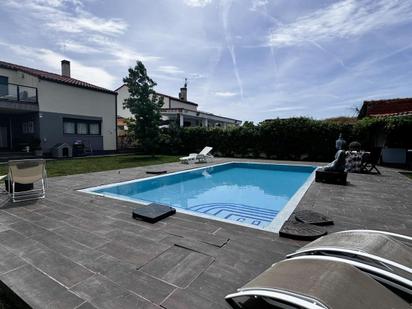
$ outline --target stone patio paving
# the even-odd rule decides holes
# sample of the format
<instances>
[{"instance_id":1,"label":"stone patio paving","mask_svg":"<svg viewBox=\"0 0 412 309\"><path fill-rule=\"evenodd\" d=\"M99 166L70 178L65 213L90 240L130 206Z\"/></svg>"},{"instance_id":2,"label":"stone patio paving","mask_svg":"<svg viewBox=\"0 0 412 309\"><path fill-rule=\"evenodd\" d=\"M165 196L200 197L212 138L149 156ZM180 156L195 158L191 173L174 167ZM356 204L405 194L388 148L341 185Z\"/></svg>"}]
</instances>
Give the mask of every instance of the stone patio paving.
<instances>
[{"instance_id":1,"label":"stone patio paving","mask_svg":"<svg viewBox=\"0 0 412 309\"><path fill-rule=\"evenodd\" d=\"M191 308L228 308L223 297L240 287L289 253L304 245L305 242L284 239L275 234L245 227L178 213L155 224L150 224L132 219L131 211L139 205L77 192L77 189L150 176L144 171L164 169L170 172L191 168L192 166L174 163L155 166L60 177L50 178L47 198L40 201L15 204L7 203L3 194L0 215L0 285L3 296L13 292L32 308ZM412 236L412 181L394 170L381 167L382 176L372 175L349 174L349 186L341 186L313 183L299 204L298 209L312 209L323 213L335 219L335 225L327 228L329 232L357 228L380 229ZM233 159L216 159L218 163Z\"/></svg>"}]
</instances>

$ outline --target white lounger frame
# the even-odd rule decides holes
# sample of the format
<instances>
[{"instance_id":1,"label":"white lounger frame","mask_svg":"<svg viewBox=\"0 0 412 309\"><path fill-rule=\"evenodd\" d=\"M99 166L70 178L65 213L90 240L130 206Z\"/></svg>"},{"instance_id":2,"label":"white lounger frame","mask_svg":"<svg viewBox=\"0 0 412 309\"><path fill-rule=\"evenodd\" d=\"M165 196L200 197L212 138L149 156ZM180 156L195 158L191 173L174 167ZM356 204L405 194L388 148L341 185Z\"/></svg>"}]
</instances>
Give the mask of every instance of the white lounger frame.
<instances>
[{"instance_id":1,"label":"white lounger frame","mask_svg":"<svg viewBox=\"0 0 412 309\"><path fill-rule=\"evenodd\" d=\"M399 238L402 240L404 240L412 242L412 237L400 234L390 232L375 230L369 230L355 229L353 230L348 230L336 232L335 234L340 234L354 232L362 232L371 233L382 234L388 236L394 237L395 238Z\"/></svg>"},{"instance_id":2,"label":"white lounger frame","mask_svg":"<svg viewBox=\"0 0 412 309\"><path fill-rule=\"evenodd\" d=\"M300 249L293 253L287 255L287 258L303 255L307 255L316 252L330 253L334 252L339 253L346 253L356 255L363 257L382 263L396 267L405 271L412 274L412 268L406 266L398 263L394 261L380 257L376 255L371 254L357 250L345 249L339 247L335 247L329 246L331 247L314 247L306 249ZM336 232L340 234L352 232L359 232L374 233L381 234L410 241L412 241L412 237L407 236L388 232L373 230L350 230L346 231Z\"/></svg>"},{"instance_id":3,"label":"white lounger frame","mask_svg":"<svg viewBox=\"0 0 412 309\"><path fill-rule=\"evenodd\" d=\"M227 295L225 298L227 300L231 300L237 297L248 296L253 297L255 296L273 298L271 299L282 301L291 305L300 306L306 309L327 309L328 307L321 303L316 299L312 298L288 291L273 289L261 288L263 289L256 288L251 289L243 289L239 290L239 292Z\"/></svg>"}]
</instances>

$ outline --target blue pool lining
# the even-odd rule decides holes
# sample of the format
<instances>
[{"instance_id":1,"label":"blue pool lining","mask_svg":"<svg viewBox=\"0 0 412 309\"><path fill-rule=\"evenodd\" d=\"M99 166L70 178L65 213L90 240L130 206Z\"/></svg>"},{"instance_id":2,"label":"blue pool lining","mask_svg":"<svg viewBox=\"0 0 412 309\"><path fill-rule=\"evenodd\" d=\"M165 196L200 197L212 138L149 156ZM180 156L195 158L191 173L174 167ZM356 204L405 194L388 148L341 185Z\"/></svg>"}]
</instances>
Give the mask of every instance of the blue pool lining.
<instances>
[{"instance_id":1,"label":"blue pool lining","mask_svg":"<svg viewBox=\"0 0 412 309\"><path fill-rule=\"evenodd\" d=\"M320 167L316 167L305 182L295 193L289 200L280 212L275 216L274 220L264 229L275 233L278 233L284 223L292 214L296 208L306 192L309 188L315 178L316 170Z\"/></svg>"},{"instance_id":2,"label":"blue pool lining","mask_svg":"<svg viewBox=\"0 0 412 309\"><path fill-rule=\"evenodd\" d=\"M228 162L184 170L166 174L120 182L92 187L78 190L78 191L104 197L130 202L143 205L148 205L152 203L147 201L121 196L115 194L94 192L97 190L104 189L126 184L137 183L143 181L160 178L183 173L186 173L198 170L205 170L212 167L234 164L240 164L273 165L288 167L292 166L297 167L311 167L315 169L313 171L305 182L293 196L289 200L283 208L269 225L264 228L254 225L246 223L238 223L235 221L228 220L214 216L193 211L182 209L176 207L176 211L182 213L196 216L204 218L247 227L278 233L284 222L288 219L315 178L315 172L319 167L312 165L298 164L300 165L288 164L281 164L261 162L245 161L241 162L237 161Z\"/></svg>"}]
</instances>

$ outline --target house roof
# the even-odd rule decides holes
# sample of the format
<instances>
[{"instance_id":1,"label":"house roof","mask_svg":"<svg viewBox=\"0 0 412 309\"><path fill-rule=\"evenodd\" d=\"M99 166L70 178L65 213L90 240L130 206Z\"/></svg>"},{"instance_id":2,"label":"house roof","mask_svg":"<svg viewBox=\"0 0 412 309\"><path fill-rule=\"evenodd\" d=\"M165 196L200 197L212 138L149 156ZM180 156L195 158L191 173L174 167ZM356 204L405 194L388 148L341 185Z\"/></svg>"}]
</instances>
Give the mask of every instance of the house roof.
<instances>
[{"instance_id":1,"label":"house roof","mask_svg":"<svg viewBox=\"0 0 412 309\"><path fill-rule=\"evenodd\" d=\"M57 74L36 69L23 66L2 61L0 61L0 68L11 69L9 70L19 71L35 76L41 79L64 84L76 87L84 88L96 91L117 95L118 94L114 91L101 87L85 82L69 77L64 76Z\"/></svg>"},{"instance_id":2,"label":"house roof","mask_svg":"<svg viewBox=\"0 0 412 309\"><path fill-rule=\"evenodd\" d=\"M180 99L176 97L161 93L157 92L156 93L160 96L167 97L174 100L191 105L196 106L198 106L198 104L190 101L185 101ZM127 87L126 84L124 84L115 89L115 91L117 91L123 87Z\"/></svg>"},{"instance_id":3,"label":"house roof","mask_svg":"<svg viewBox=\"0 0 412 309\"><path fill-rule=\"evenodd\" d=\"M361 118L369 116L372 117L398 116L407 116L412 115L412 98L396 98L398 99L375 100L368 101L364 101L361 109L357 118Z\"/></svg>"}]
</instances>

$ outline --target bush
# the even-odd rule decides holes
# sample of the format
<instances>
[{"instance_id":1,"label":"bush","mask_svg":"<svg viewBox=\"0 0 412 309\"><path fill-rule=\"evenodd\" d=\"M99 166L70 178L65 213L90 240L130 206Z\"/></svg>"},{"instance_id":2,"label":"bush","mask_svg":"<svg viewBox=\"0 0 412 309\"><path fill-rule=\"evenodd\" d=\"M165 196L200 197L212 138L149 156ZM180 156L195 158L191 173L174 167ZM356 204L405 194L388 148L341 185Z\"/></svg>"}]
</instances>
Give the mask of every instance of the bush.
<instances>
[{"instance_id":1,"label":"bush","mask_svg":"<svg viewBox=\"0 0 412 309\"><path fill-rule=\"evenodd\" d=\"M353 123L311 119L300 117L301 118L279 119L267 120L257 125L247 122L242 126L238 127L220 128L206 128L202 127L184 128L172 127L168 129L163 129L161 136L161 149L163 154L186 154L200 151L206 145L215 147L213 151L216 155L221 156L252 158L264 158L288 160L330 161L336 152L335 142L341 132L348 144L355 140L360 142L363 149L372 149L375 143L375 139L379 134L384 134L387 140L386 144L391 147L412 147L410 133L412 129L412 117L366 118Z\"/></svg>"}]
</instances>

